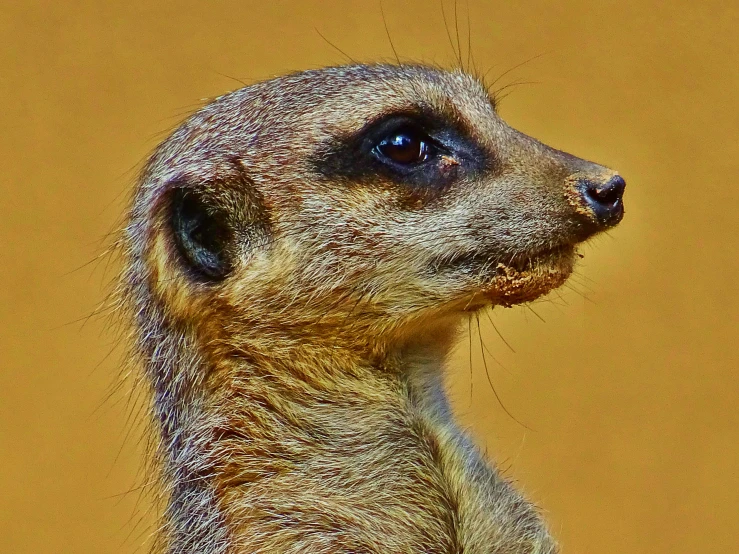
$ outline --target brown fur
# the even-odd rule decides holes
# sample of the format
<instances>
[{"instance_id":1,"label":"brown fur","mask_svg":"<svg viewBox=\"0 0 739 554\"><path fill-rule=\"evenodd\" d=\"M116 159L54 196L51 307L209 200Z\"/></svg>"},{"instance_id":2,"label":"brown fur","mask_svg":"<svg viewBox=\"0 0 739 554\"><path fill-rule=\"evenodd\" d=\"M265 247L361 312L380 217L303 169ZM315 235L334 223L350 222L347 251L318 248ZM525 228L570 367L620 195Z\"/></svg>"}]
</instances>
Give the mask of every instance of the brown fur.
<instances>
[{"instance_id":1,"label":"brown fur","mask_svg":"<svg viewBox=\"0 0 739 554\"><path fill-rule=\"evenodd\" d=\"M491 305L527 302L562 284L572 270L576 244L606 226L598 224L571 184L582 177L607 180L614 172L550 148L506 126L483 87L470 75L416 66L347 66L304 72L257 84L221 97L184 122L153 154L140 180L127 229L124 289L137 326L137 342L154 394L163 478L169 498L159 536L160 549L173 553L446 553L551 554L557 549L536 512L484 459L453 421L442 387L442 366L464 314ZM352 177L351 157L342 177L330 178L317 169L336 157L330 148L386 114L421 111L452 122L489 162L469 171L453 156L441 159L438 171L450 176L448 186L437 189L401 186L384 175ZM173 241L171 218L174 189L194 192L228 231L224 251L230 265L226 278L207 281L193 275Z\"/></svg>"}]
</instances>

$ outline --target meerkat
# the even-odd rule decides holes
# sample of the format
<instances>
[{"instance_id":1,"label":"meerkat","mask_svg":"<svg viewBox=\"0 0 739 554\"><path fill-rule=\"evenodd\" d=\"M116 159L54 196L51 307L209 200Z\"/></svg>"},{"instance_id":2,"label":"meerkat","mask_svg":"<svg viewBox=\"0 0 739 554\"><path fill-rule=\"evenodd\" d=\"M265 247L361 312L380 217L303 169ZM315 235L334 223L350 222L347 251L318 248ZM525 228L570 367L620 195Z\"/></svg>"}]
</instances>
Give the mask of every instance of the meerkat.
<instances>
[{"instance_id":1,"label":"meerkat","mask_svg":"<svg viewBox=\"0 0 739 554\"><path fill-rule=\"evenodd\" d=\"M622 220L624 181L615 171L554 149L509 127L497 114L494 100L480 81L461 70L445 71L423 65L349 65L306 71L255 84L220 97L190 117L156 149L142 172L125 230L124 298L134 318L136 346L152 389L163 487L168 498L158 533L158 551L170 553L552 554L558 550L536 509L501 476L454 421L443 387L444 361L467 314L494 305L508 306L531 301L563 284L572 271L579 243Z\"/></svg>"}]
</instances>

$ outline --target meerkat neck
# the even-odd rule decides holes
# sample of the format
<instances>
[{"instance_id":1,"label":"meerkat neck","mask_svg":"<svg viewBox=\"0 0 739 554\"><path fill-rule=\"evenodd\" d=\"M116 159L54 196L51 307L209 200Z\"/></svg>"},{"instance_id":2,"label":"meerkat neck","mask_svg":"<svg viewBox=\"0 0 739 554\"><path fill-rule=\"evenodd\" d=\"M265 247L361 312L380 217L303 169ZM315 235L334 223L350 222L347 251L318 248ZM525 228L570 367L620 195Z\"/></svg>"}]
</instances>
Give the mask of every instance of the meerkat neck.
<instances>
[{"instance_id":1,"label":"meerkat neck","mask_svg":"<svg viewBox=\"0 0 739 554\"><path fill-rule=\"evenodd\" d=\"M446 507L455 504L453 487L448 481L437 443L443 438L448 444L453 425L443 387L442 364L453 335L431 334L424 339L411 341L371 361L341 351L332 356L274 358L247 351L193 357L184 337L175 342L184 355L166 357L178 367L158 368L159 375L179 375L179 380L157 391L157 411L161 420L165 474L171 491L163 541L168 552L220 552L233 546L236 539L245 551L271 552L266 536L299 531L283 524L284 514L293 514L297 525L316 525L306 513L320 514L328 530L348 525L361 531L365 518L393 521L406 506L408 495L419 495L417 521L426 520L435 536L455 537L456 530L448 529ZM400 531L388 545L401 546L408 534ZM428 512L428 497L436 497L435 509ZM247 528L252 539L243 537L238 530Z\"/></svg>"},{"instance_id":2,"label":"meerkat neck","mask_svg":"<svg viewBox=\"0 0 739 554\"><path fill-rule=\"evenodd\" d=\"M320 345L271 337L269 349L248 341L235 346L230 342L194 336L165 324L145 328L141 344L155 391L155 409L160 425L162 470L168 501L156 548L167 554L197 552L208 554L231 552L269 553L402 552L490 552L490 545L520 544L520 553L552 553L554 548L534 509L491 468L466 436L455 425L443 387L443 362L455 338L454 326L427 328L404 341L365 350L339 347L331 341Z\"/></svg>"}]
</instances>

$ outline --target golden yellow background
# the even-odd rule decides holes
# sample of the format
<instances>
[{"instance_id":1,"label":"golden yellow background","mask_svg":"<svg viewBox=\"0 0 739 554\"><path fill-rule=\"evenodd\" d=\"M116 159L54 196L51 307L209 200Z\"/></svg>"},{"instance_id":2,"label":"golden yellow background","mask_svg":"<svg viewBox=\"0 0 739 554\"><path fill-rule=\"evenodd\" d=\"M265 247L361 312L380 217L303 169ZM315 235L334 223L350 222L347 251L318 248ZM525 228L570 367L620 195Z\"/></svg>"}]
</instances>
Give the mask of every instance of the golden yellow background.
<instances>
[{"instance_id":1,"label":"golden yellow background","mask_svg":"<svg viewBox=\"0 0 739 554\"><path fill-rule=\"evenodd\" d=\"M488 451L544 510L566 554L739 552L739 296L736 277L739 270L739 5L738 1L471 1L459 2L458 19L465 59L469 28L474 61L493 78L534 56L540 56L502 76L500 86L523 80L502 103L501 113L512 125L556 147L619 169L627 180L627 214L621 226L587 245L577 276L549 302L493 313L493 321L515 352L505 345L484 315L480 321L490 376L502 401L520 424L503 411L486 379L475 321L471 342L465 335L453 360L450 387L462 419ZM11 553L139 552L148 535L147 500L138 501L140 448L125 389L108 395L117 380L119 353L104 316L89 319L116 270L94 260L118 223L141 161L175 124L207 98L272 75L346 61L317 31L355 60L374 61L392 58L379 1L240 1L224 2L4 2L0 9L0 184L2 191L0 285L0 551ZM439 2L386 2L382 3L389 33L402 59L454 64ZM446 0L446 13L453 30L453 2Z\"/></svg>"}]
</instances>

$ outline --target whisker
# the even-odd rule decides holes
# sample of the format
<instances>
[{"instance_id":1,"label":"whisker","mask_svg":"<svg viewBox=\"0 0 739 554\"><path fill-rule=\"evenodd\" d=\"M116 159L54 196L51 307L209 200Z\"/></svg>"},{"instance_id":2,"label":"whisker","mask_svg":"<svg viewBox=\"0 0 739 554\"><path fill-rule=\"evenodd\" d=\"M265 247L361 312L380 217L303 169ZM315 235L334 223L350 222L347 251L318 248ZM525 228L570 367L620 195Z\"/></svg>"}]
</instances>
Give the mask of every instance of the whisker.
<instances>
[{"instance_id":1,"label":"whisker","mask_svg":"<svg viewBox=\"0 0 739 554\"><path fill-rule=\"evenodd\" d=\"M508 341L506 340L498 329L491 317L490 312L493 310L486 310L485 313L492 326L499 337L503 342L511 351L513 354L515 351Z\"/></svg>"},{"instance_id":2,"label":"whisker","mask_svg":"<svg viewBox=\"0 0 739 554\"><path fill-rule=\"evenodd\" d=\"M314 29L319 36L331 47L345 57L349 62L354 63L358 63L355 59L350 56L343 50L336 45L323 35L318 28L314 27Z\"/></svg>"},{"instance_id":3,"label":"whisker","mask_svg":"<svg viewBox=\"0 0 739 554\"><path fill-rule=\"evenodd\" d=\"M448 40L455 58L460 68L463 68L461 57L461 53L456 50L455 46L450 30L446 15L444 4L444 0L440 0L441 11Z\"/></svg>"},{"instance_id":4,"label":"whisker","mask_svg":"<svg viewBox=\"0 0 739 554\"><path fill-rule=\"evenodd\" d=\"M383 5L381 0L380 7L384 28L393 53L396 60L398 66L402 66L401 61L394 44L388 27L387 22L384 11Z\"/></svg>"},{"instance_id":5,"label":"whisker","mask_svg":"<svg viewBox=\"0 0 739 554\"><path fill-rule=\"evenodd\" d=\"M478 333L480 340L481 350L483 362L487 380L498 402L504 411L515 421L520 425L527 429L531 430L530 428L515 417L507 408L502 401L494 385L490 376L485 355L482 338L480 331L479 322L479 316L477 320L478 326Z\"/></svg>"},{"instance_id":6,"label":"whisker","mask_svg":"<svg viewBox=\"0 0 739 554\"><path fill-rule=\"evenodd\" d=\"M469 350L469 363L470 385L470 404L472 404L473 396L473 384L474 380L473 377L472 342L472 332L471 321L472 317L471 313L468 317L468 328Z\"/></svg>"},{"instance_id":7,"label":"whisker","mask_svg":"<svg viewBox=\"0 0 739 554\"><path fill-rule=\"evenodd\" d=\"M543 317L539 314L531 307L531 302L524 304L524 307L531 311L538 319L544 323L546 323L546 322Z\"/></svg>"}]
</instances>

